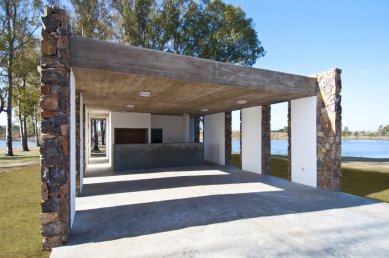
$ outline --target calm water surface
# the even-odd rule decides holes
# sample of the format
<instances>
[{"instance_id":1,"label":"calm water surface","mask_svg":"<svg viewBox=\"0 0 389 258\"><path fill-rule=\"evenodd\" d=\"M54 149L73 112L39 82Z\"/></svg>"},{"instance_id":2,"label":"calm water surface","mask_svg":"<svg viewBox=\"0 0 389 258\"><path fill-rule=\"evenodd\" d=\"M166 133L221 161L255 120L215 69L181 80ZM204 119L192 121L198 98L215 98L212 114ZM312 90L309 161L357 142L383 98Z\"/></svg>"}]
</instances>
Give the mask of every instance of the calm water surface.
<instances>
[{"instance_id":1,"label":"calm water surface","mask_svg":"<svg viewBox=\"0 0 389 258\"><path fill-rule=\"evenodd\" d=\"M389 158L389 141L381 140L342 140L342 156L355 157L378 158ZM272 140L271 145L271 153L273 154L286 155L288 145L287 140ZM233 152L240 152L240 140L232 140L232 148Z\"/></svg>"},{"instance_id":2,"label":"calm water surface","mask_svg":"<svg viewBox=\"0 0 389 258\"><path fill-rule=\"evenodd\" d=\"M13 141L13 147L21 147L21 141L17 140L18 141ZM4 140L0 140L0 148L5 148L6 146L6 144ZM30 141L28 141L28 146L36 146L35 141L34 142Z\"/></svg>"}]
</instances>

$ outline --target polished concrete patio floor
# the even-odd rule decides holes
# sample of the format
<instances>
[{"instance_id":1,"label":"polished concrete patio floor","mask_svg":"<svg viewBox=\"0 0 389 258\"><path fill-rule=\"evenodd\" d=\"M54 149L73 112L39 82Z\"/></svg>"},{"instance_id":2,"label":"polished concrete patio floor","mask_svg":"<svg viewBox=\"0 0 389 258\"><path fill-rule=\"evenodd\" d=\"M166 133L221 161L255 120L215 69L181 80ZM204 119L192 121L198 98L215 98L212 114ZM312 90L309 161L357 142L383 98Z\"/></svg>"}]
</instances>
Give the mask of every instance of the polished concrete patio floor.
<instances>
[{"instance_id":1,"label":"polished concrete patio floor","mask_svg":"<svg viewBox=\"0 0 389 258\"><path fill-rule=\"evenodd\" d=\"M64 246L53 250L52 257L249 257L278 256L299 257L303 256L370 257L389 257L389 204L381 203L347 194L329 192L289 182L282 179L245 172L234 168L207 166L178 169L138 171L132 174L112 174L102 158L93 160L95 164L89 167L84 183L82 197L77 199L77 212L68 243Z\"/></svg>"}]
</instances>

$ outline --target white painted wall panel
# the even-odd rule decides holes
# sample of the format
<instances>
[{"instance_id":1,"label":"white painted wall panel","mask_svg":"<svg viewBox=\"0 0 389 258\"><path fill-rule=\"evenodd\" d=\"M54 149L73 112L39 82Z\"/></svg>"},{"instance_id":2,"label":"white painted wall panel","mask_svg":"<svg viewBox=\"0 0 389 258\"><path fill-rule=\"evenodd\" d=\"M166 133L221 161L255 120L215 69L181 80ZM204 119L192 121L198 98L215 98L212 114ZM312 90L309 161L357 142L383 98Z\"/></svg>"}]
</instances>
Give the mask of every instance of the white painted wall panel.
<instances>
[{"instance_id":1,"label":"white painted wall panel","mask_svg":"<svg viewBox=\"0 0 389 258\"><path fill-rule=\"evenodd\" d=\"M317 165L316 132L316 97L314 96L291 101L291 151L292 155L291 166L292 181L310 186L317 187Z\"/></svg>"},{"instance_id":2,"label":"white painted wall panel","mask_svg":"<svg viewBox=\"0 0 389 258\"><path fill-rule=\"evenodd\" d=\"M151 128L161 128L163 133L163 140L162 138L163 143L180 143L189 141L189 121L188 116L179 116L157 115L151 115Z\"/></svg>"},{"instance_id":3,"label":"white painted wall panel","mask_svg":"<svg viewBox=\"0 0 389 258\"><path fill-rule=\"evenodd\" d=\"M257 106L259 107L254 107L242 109L242 169L248 171L256 173L261 173L261 161L262 141L261 137L262 131L262 106Z\"/></svg>"},{"instance_id":4,"label":"white painted wall panel","mask_svg":"<svg viewBox=\"0 0 389 258\"><path fill-rule=\"evenodd\" d=\"M110 148L111 156L110 154L111 159L110 163L112 168L113 164L113 154L112 149L113 149L112 145L115 143L114 134L115 128L147 128L148 130L148 140L150 144L151 138L151 114L149 113L135 113L129 112L125 113L117 112L110 112L110 118L111 122L110 131L110 142L111 150Z\"/></svg>"},{"instance_id":5,"label":"white painted wall panel","mask_svg":"<svg viewBox=\"0 0 389 258\"><path fill-rule=\"evenodd\" d=\"M70 81L70 227L72 227L74 221L75 213L75 209L76 187L76 109L76 97L75 90L76 86L75 79L73 72L71 70Z\"/></svg>"},{"instance_id":6,"label":"white painted wall panel","mask_svg":"<svg viewBox=\"0 0 389 258\"><path fill-rule=\"evenodd\" d=\"M218 114L208 115L204 116L204 157L205 161L210 161L208 162L216 163L221 165L225 165L225 113L216 113Z\"/></svg>"}]
</instances>

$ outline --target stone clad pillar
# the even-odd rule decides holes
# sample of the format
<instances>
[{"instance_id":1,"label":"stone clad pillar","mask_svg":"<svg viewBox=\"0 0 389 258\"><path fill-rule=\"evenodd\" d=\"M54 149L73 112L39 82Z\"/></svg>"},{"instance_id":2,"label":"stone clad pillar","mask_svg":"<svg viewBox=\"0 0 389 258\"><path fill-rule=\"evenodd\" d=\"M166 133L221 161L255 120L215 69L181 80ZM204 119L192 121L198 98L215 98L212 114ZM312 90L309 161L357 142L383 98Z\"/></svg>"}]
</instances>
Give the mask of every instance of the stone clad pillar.
<instances>
[{"instance_id":1,"label":"stone clad pillar","mask_svg":"<svg viewBox=\"0 0 389 258\"><path fill-rule=\"evenodd\" d=\"M334 191L341 191L341 108L341 69L333 69L326 72L316 74L318 86L317 95L317 171L317 185L321 188Z\"/></svg>"},{"instance_id":2,"label":"stone clad pillar","mask_svg":"<svg viewBox=\"0 0 389 258\"><path fill-rule=\"evenodd\" d=\"M70 202L70 185L69 181L70 175L70 160L69 156L70 144L70 80L69 47L70 24L69 19L65 11L61 9L45 7L45 13L42 19L43 23L41 49L42 54L41 59L41 97L40 101L41 111L41 145L40 149L41 157L41 184L42 200L41 204L42 212L40 217L42 226L41 233L43 237L42 249L47 250L60 245L67 240L69 228Z\"/></svg>"},{"instance_id":3,"label":"stone clad pillar","mask_svg":"<svg viewBox=\"0 0 389 258\"><path fill-rule=\"evenodd\" d=\"M225 112L225 165L228 166L232 165L232 114L230 110L229 112Z\"/></svg>"},{"instance_id":4,"label":"stone clad pillar","mask_svg":"<svg viewBox=\"0 0 389 258\"><path fill-rule=\"evenodd\" d=\"M200 116L196 115L195 117L194 115L194 141L195 143L199 143L200 141Z\"/></svg>"},{"instance_id":5,"label":"stone clad pillar","mask_svg":"<svg viewBox=\"0 0 389 258\"><path fill-rule=\"evenodd\" d=\"M80 161L81 156L80 155L81 135L80 128L80 123L81 119L80 115L81 103L80 92L76 91L76 110L75 116L76 114L76 195L80 197L81 187L81 181L80 174L81 170Z\"/></svg>"},{"instance_id":6,"label":"stone clad pillar","mask_svg":"<svg viewBox=\"0 0 389 258\"><path fill-rule=\"evenodd\" d=\"M269 105L264 105L266 106L262 106L262 157L262 174L269 175L270 175L270 171L271 151L271 106Z\"/></svg>"},{"instance_id":7,"label":"stone clad pillar","mask_svg":"<svg viewBox=\"0 0 389 258\"><path fill-rule=\"evenodd\" d=\"M291 124L291 101L288 101L288 112L287 117L288 125L287 129L288 139L288 170L287 172L288 176L288 180L290 181L292 180L291 173L291 162L292 158L291 147L291 129L292 131Z\"/></svg>"}]
</instances>

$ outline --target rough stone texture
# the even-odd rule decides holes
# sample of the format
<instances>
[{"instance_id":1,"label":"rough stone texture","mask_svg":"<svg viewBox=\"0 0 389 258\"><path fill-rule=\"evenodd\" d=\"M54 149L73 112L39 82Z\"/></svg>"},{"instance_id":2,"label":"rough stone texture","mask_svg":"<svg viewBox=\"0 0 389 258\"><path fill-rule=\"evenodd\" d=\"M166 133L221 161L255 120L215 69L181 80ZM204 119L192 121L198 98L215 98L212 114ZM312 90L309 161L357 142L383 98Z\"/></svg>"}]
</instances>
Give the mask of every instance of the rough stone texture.
<instances>
[{"instance_id":1,"label":"rough stone texture","mask_svg":"<svg viewBox=\"0 0 389 258\"><path fill-rule=\"evenodd\" d=\"M270 171L271 149L271 106L269 105L264 105L266 106L262 106L262 150L261 154L262 158L262 174L269 175L270 175Z\"/></svg>"},{"instance_id":2,"label":"rough stone texture","mask_svg":"<svg viewBox=\"0 0 389 258\"><path fill-rule=\"evenodd\" d=\"M230 112L225 112L225 165L232 165L232 122L232 113Z\"/></svg>"},{"instance_id":3,"label":"rough stone texture","mask_svg":"<svg viewBox=\"0 0 389 258\"><path fill-rule=\"evenodd\" d=\"M334 191L341 191L341 108L341 69L333 69L326 72L316 74L318 86L317 93L317 176L317 185L321 188Z\"/></svg>"},{"instance_id":4,"label":"rough stone texture","mask_svg":"<svg viewBox=\"0 0 389 258\"><path fill-rule=\"evenodd\" d=\"M82 106L83 112L83 132L82 130L83 138L85 144L86 134L86 109L85 105ZM83 147L83 177L85 177L86 167L86 146L84 143Z\"/></svg>"},{"instance_id":5,"label":"rough stone texture","mask_svg":"<svg viewBox=\"0 0 389 258\"><path fill-rule=\"evenodd\" d=\"M41 208L42 206L41 222L42 226L41 233L43 237L42 250L50 250L54 247L60 246L67 238L69 227L69 221L70 203L69 194L70 190L69 183L70 174L69 153L69 143L70 101L69 97L70 93L70 71L68 50L69 46L63 38L68 38L70 34L70 27L69 20L64 10L55 8L45 7L45 17L42 17L43 24L41 48L41 102L40 102L42 118L41 123L41 136L42 144L40 149L41 157L41 176L42 182L41 187L42 197ZM61 48L58 47L58 42L61 38Z\"/></svg>"},{"instance_id":6,"label":"rough stone texture","mask_svg":"<svg viewBox=\"0 0 389 258\"><path fill-rule=\"evenodd\" d=\"M200 116L194 116L194 142L196 143L200 142Z\"/></svg>"},{"instance_id":7,"label":"rough stone texture","mask_svg":"<svg viewBox=\"0 0 389 258\"><path fill-rule=\"evenodd\" d=\"M80 166L80 144L81 140L80 135L80 107L80 93L78 90L76 93L76 140L76 195L79 196L80 196L80 171L81 171Z\"/></svg>"},{"instance_id":8,"label":"rough stone texture","mask_svg":"<svg viewBox=\"0 0 389 258\"><path fill-rule=\"evenodd\" d=\"M288 129L287 133L288 135L288 180L290 181L292 180L291 173L291 155L292 157L291 148L291 101L288 101L288 115L287 113Z\"/></svg>"}]
</instances>

